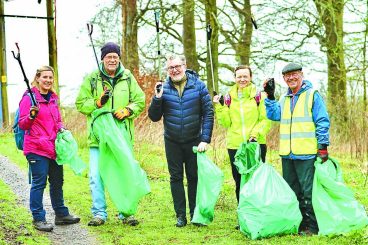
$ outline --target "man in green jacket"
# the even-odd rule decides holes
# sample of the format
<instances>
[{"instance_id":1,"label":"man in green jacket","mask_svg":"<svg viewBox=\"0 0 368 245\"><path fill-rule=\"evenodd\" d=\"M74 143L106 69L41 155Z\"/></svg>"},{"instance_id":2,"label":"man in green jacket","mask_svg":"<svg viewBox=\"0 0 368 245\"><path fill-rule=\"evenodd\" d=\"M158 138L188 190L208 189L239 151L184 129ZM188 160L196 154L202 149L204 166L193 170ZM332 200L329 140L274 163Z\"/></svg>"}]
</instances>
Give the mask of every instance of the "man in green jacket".
<instances>
[{"instance_id":1,"label":"man in green jacket","mask_svg":"<svg viewBox=\"0 0 368 245\"><path fill-rule=\"evenodd\" d=\"M91 226L98 226L104 224L107 218L105 195L104 188L99 171L99 153L98 142L91 130L92 114L95 110L103 107L113 110L117 123L124 123L130 133L130 141L133 145L134 129L133 120L142 112L145 106L145 95L131 72L123 67L120 61L120 48L116 43L108 42L101 49L101 62L98 69L87 76L84 80L76 100L76 106L78 111L87 116L88 137L88 141L90 148L90 170L89 174L92 197L92 209L93 219L87 224ZM119 213L119 218L123 220L123 223L134 226L139 223L133 216L125 217Z\"/></svg>"}]
</instances>

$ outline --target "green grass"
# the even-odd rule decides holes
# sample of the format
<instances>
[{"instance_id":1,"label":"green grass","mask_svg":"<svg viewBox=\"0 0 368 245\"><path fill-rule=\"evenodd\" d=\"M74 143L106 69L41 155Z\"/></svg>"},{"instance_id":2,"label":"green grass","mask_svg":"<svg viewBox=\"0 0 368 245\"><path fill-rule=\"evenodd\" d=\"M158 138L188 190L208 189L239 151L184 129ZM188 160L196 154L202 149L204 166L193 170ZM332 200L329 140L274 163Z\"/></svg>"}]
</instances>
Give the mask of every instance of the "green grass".
<instances>
[{"instance_id":1,"label":"green grass","mask_svg":"<svg viewBox=\"0 0 368 245\"><path fill-rule=\"evenodd\" d=\"M50 242L46 236L40 233L33 228L32 224L32 220L31 216L24 206L23 207L17 204L17 199L14 194L6 184L0 180L0 244L50 244Z\"/></svg>"},{"instance_id":2,"label":"green grass","mask_svg":"<svg viewBox=\"0 0 368 245\"><path fill-rule=\"evenodd\" d=\"M89 231L94 233L102 244L242 244L246 243L255 244L368 244L368 228L342 236L337 236L332 238L321 236L304 237L296 235L290 235L254 241L248 239L233 227L237 224L236 201L230 167L225 149L210 149L209 155L216 153L217 164L223 170L225 178L223 188L216 206L214 222L207 227L198 227L191 225L179 229L174 226L176 220L170 191L169 178L163 146L148 143L136 142L135 151L137 159L148 174L152 192L141 200L136 216L141 223L136 227L130 227L122 224L117 218L117 211L108 197L107 199L109 216L106 224L99 227L88 227ZM73 212L82 218L81 224L85 226L92 217L90 212L91 200L88 177L86 173L81 176L75 176L69 167L65 167L65 176L64 193L66 204ZM354 191L358 200L364 205L368 207L367 187L364 187L364 176L359 167L359 163L352 159L346 159L340 157L343 170L345 181ZM5 155L25 169L26 162L20 151L14 150L15 146L11 134L0 135L0 154ZM275 152L270 152L268 157L277 170L281 172L280 161ZM81 158L88 164L88 149L80 149Z\"/></svg>"}]
</instances>

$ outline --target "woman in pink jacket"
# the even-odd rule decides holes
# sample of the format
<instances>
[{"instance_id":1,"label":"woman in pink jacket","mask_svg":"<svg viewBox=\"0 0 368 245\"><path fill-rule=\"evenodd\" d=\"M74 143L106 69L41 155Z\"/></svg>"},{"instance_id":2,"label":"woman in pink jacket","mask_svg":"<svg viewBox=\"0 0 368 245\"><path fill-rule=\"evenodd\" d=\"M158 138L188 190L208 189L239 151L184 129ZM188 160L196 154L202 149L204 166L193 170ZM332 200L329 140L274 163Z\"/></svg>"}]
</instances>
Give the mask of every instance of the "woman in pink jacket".
<instances>
[{"instance_id":1,"label":"woman in pink jacket","mask_svg":"<svg viewBox=\"0 0 368 245\"><path fill-rule=\"evenodd\" d=\"M42 66L36 73L35 77L32 83L32 92L36 101L36 105L32 106L31 98L27 95L28 91L24 94L20 104L20 108L19 127L25 131L23 150L29 164L32 175L32 183L30 193L30 207L33 217L33 224L36 229L43 231L52 231L53 225L46 222L45 216L46 214L42 204L44 190L46 186L47 177L49 178L50 188L50 195L52 206L55 212L55 225L61 225L78 223L81 219L70 214L68 208L64 205L63 192L62 188L63 184L63 166L56 163L56 159L55 142L57 133L63 126L57 101L58 98L53 89L54 77L54 71L52 67L48 66Z\"/></svg>"}]
</instances>

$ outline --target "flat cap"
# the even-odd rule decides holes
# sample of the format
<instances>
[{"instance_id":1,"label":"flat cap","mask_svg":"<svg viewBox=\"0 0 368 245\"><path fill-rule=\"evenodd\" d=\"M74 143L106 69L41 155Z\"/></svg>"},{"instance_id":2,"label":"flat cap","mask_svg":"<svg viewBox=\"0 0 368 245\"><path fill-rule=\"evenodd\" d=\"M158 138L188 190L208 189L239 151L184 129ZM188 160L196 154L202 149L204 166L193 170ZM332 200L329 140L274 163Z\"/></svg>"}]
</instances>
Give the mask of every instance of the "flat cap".
<instances>
[{"instance_id":1,"label":"flat cap","mask_svg":"<svg viewBox=\"0 0 368 245\"><path fill-rule=\"evenodd\" d=\"M282 73L283 75L289 72L296 71L302 71L302 66L300 64L294 63L290 63L288 64L283 68Z\"/></svg>"}]
</instances>

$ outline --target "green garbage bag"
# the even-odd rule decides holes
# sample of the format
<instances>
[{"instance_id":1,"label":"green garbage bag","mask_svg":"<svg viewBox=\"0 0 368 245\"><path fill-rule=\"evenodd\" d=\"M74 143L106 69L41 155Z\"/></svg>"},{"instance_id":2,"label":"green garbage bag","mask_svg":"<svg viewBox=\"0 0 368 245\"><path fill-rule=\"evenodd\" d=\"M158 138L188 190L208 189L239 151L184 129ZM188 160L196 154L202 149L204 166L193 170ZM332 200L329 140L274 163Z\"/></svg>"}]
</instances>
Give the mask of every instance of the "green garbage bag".
<instances>
[{"instance_id":1,"label":"green garbage bag","mask_svg":"<svg viewBox=\"0 0 368 245\"><path fill-rule=\"evenodd\" d=\"M114 204L120 213L127 217L136 213L138 204L142 197L150 192L150 188L146 174L135 159L133 154L131 142L129 141L130 134L126 128L124 123L117 123L110 112L102 108L97 110L92 113L93 120L92 127L93 132L99 141L99 148L100 152L99 161L99 167L100 175L107 190Z\"/></svg>"},{"instance_id":2,"label":"green garbage bag","mask_svg":"<svg viewBox=\"0 0 368 245\"><path fill-rule=\"evenodd\" d=\"M234 158L235 158L234 164L237 168L238 171L241 176L241 179L240 188L246 183L261 163L260 156L260 149L259 144L255 142L250 142L252 143L242 143L236 153Z\"/></svg>"},{"instance_id":3,"label":"green garbage bag","mask_svg":"<svg viewBox=\"0 0 368 245\"><path fill-rule=\"evenodd\" d=\"M65 130L58 132L57 137L55 142L56 154L56 161L58 165L61 165L68 164L76 175L81 175L81 173L85 170L87 166L86 165L81 159L78 155L78 146L76 141L69 130Z\"/></svg>"},{"instance_id":4,"label":"green garbage bag","mask_svg":"<svg viewBox=\"0 0 368 245\"><path fill-rule=\"evenodd\" d=\"M214 216L214 212L215 206L217 201L222 187L223 181L224 176L220 168L213 163L207 156L205 152L197 152L197 147L193 147L193 152L197 154L198 176L197 192L196 201L196 205L193 217L191 222L197 224L207 225L213 221Z\"/></svg>"},{"instance_id":5,"label":"green garbage bag","mask_svg":"<svg viewBox=\"0 0 368 245\"><path fill-rule=\"evenodd\" d=\"M276 235L297 233L302 217L299 208L299 203L294 193L280 174L270 165L266 163L262 163L259 157L259 144L253 143L243 143L239 150L244 152L238 156L245 156L236 160L236 163L242 173L243 185L240 190L239 203L237 211L238 215L238 220L241 232L251 239L256 239L274 236ZM240 167L242 160L246 161Z\"/></svg>"},{"instance_id":6,"label":"green garbage bag","mask_svg":"<svg viewBox=\"0 0 368 245\"><path fill-rule=\"evenodd\" d=\"M342 170L337 160L330 157L324 164L319 157L315 162L315 171L312 196L312 202L319 229L319 235L336 235L345 233L354 230L360 229L368 225L368 218L364 207L355 199L352 191L343 183Z\"/></svg>"}]
</instances>

